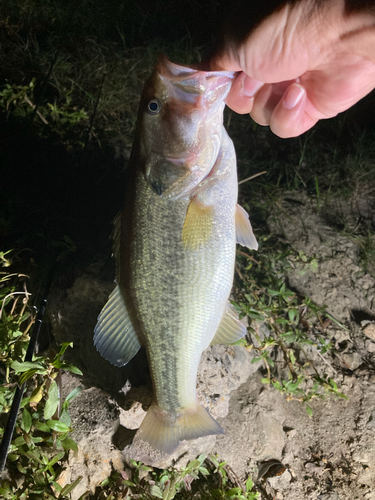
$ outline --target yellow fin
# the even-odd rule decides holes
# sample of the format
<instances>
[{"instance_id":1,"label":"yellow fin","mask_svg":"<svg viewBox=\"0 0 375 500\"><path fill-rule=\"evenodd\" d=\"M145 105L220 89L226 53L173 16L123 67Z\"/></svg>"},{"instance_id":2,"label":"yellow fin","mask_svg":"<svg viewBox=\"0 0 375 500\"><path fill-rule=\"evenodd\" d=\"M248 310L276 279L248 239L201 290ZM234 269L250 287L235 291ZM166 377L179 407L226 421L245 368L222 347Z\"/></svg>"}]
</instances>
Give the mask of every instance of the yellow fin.
<instances>
[{"instance_id":1,"label":"yellow fin","mask_svg":"<svg viewBox=\"0 0 375 500\"><path fill-rule=\"evenodd\" d=\"M194 406L183 410L177 414L171 414L161 408L154 402L150 407L134 439L134 444L138 441L144 441L150 444L152 448L166 454L171 454L178 448L180 441L194 439L209 435L220 434L224 434L223 430L213 417L209 414L207 410L198 403Z\"/></svg>"},{"instance_id":2,"label":"yellow fin","mask_svg":"<svg viewBox=\"0 0 375 500\"><path fill-rule=\"evenodd\" d=\"M240 321L236 312L233 306L228 303L226 309L213 339L210 345L221 344L231 344L244 337L247 332L245 325Z\"/></svg>"},{"instance_id":3,"label":"yellow fin","mask_svg":"<svg viewBox=\"0 0 375 500\"><path fill-rule=\"evenodd\" d=\"M258 249L258 244L253 232L249 218L247 212L238 204L236 204L235 222L236 224L236 238L237 242L243 246L256 250Z\"/></svg>"},{"instance_id":4,"label":"yellow fin","mask_svg":"<svg viewBox=\"0 0 375 500\"><path fill-rule=\"evenodd\" d=\"M214 209L212 205L206 206L202 204L194 197L190 202L188 207L182 232L182 240L185 248L196 249L201 245L208 241L212 234L213 226L213 213Z\"/></svg>"}]
</instances>

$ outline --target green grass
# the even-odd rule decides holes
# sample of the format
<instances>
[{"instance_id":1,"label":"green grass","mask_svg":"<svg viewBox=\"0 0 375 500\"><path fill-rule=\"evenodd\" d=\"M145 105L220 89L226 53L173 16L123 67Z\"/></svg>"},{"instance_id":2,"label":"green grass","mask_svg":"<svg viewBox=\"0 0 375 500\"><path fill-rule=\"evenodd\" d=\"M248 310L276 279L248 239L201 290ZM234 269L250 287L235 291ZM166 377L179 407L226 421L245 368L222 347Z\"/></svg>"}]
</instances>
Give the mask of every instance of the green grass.
<instances>
[{"instance_id":1,"label":"green grass","mask_svg":"<svg viewBox=\"0 0 375 500\"><path fill-rule=\"evenodd\" d=\"M81 387L71 392L64 401L60 400L59 376L62 369L81 375L78 368L65 362L62 358L66 350L72 344L63 344L58 352L48 355L35 355L33 361L25 362L24 359L35 319L35 315L29 304L28 276L16 273L0 272L0 373L1 377L0 398L0 435L2 439L17 384L26 384L26 389L22 401L7 459L6 472L0 486L0 493L4 499L10 500L31 498L62 499L69 498L69 494L79 481L66 485L63 489L57 482L62 470L62 463L67 457L69 450L77 451L77 445L70 435L72 430L69 412L69 405L73 398L79 394ZM6 255L2 254L3 267L12 267L8 251Z\"/></svg>"}]
</instances>

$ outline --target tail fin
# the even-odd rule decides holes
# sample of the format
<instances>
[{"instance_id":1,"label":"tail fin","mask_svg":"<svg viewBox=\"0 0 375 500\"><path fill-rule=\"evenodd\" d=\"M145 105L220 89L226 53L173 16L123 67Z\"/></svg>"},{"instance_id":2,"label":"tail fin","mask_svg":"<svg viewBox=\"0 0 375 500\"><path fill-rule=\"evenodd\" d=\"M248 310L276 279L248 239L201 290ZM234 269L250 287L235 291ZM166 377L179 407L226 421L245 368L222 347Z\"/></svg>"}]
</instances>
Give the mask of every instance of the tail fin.
<instances>
[{"instance_id":1,"label":"tail fin","mask_svg":"<svg viewBox=\"0 0 375 500\"><path fill-rule=\"evenodd\" d=\"M198 402L194 407L186 409L177 414L171 414L160 408L157 404L153 403L150 407L135 437L134 443L141 440L150 444L156 450L169 455L177 449L181 441L216 434L224 434L223 430L213 417Z\"/></svg>"}]
</instances>

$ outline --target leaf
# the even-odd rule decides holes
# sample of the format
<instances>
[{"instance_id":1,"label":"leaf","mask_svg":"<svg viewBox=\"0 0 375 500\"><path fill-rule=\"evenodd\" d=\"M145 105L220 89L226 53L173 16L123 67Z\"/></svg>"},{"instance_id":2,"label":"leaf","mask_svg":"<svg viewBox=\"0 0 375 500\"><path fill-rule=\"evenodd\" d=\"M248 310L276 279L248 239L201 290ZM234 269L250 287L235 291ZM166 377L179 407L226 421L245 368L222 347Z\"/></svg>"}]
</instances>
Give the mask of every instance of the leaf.
<instances>
[{"instance_id":1,"label":"leaf","mask_svg":"<svg viewBox=\"0 0 375 500\"><path fill-rule=\"evenodd\" d=\"M123 485L131 487L135 487L136 486L135 483L134 483L131 481L127 480L123 480L122 483Z\"/></svg>"},{"instance_id":2,"label":"leaf","mask_svg":"<svg viewBox=\"0 0 375 500\"><path fill-rule=\"evenodd\" d=\"M71 437L67 436L61 443L65 451L72 450L75 452L78 452L78 447L76 442Z\"/></svg>"},{"instance_id":3,"label":"leaf","mask_svg":"<svg viewBox=\"0 0 375 500\"><path fill-rule=\"evenodd\" d=\"M30 412L25 408L24 408L22 413L21 428L27 433L29 433L32 425L32 418Z\"/></svg>"},{"instance_id":4,"label":"leaf","mask_svg":"<svg viewBox=\"0 0 375 500\"><path fill-rule=\"evenodd\" d=\"M49 388L48 393L48 398L45 405L44 412L44 419L47 420L51 419L54 414L55 414L59 404L60 399L59 396L59 390L57 384L55 380L53 380Z\"/></svg>"},{"instance_id":5,"label":"leaf","mask_svg":"<svg viewBox=\"0 0 375 500\"><path fill-rule=\"evenodd\" d=\"M151 495L156 497L159 498L163 499L163 495L161 489L156 485L152 485L149 492L150 494Z\"/></svg>"},{"instance_id":6,"label":"leaf","mask_svg":"<svg viewBox=\"0 0 375 500\"><path fill-rule=\"evenodd\" d=\"M201 464L200 460L196 459L192 461L188 464L188 468L192 470L193 470L199 466L201 465Z\"/></svg>"},{"instance_id":7,"label":"leaf","mask_svg":"<svg viewBox=\"0 0 375 500\"><path fill-rule=\"evenodd\" d=\"M29 401L30 403L34 403L35 405L40 402L43 396L43 385L36 387L32 393Z\"/></svg>"},{"instance_id":8,"label":"leaf","mask_svg":"<svg viewBox=\"0 0 375 500\"><path fill-rule=\"evenodd\" d=\"M252 477L249 477L246 482L245 484L246 488L246 491L249 492L252 490L254 484L251 478Z\"/></svg>"},{"instance_id":9,"label":"leaf","mask_svg":"<svg viewBox=\"0 0 375 500\"><path fill-rule=\"evenodd\" d=\"M57 492L61 492L62 488L62 486L58 483L55 481L51 481L52 484L54 488Z\"/></svg>"},{"instance_id":10,"label":"leaf","mask_svg":"<svg viewBox=\"0 0 375 500\"><path fill-rule=\"evenodd\" d=\"M83 388L82 386L77 386L79 387L74 388L65 399L65 403L69 403L82 392Z\"/></svg>"},{"instance_id":11,"label":"leaf","mask_svg":"<svg viewBox=\"0 0 375 500\"><path fill-rule=\"evenodd\" d=\"M46 465L45 464L41 459L41 455L35 450L29 450L26 454L28 457L34 460L38 463L42 465Z\"/></svg>"},{"instance_id":12,"label":"leaf","mask_svg":"<svg viewBox=\"0 0 375 500\"><path fill-rule=\"evenodd\" d=\"M267 355L266 354L265 358L268 363L271 367L274 367L274 361Z\"/></svg>"},{"instance_id":13,"label":"leaf","mask_svg":"<svg viewBox=\"0 0 375 500\"><path fill-rule=\"evenodd\" d=\"M70 430L68 426L64 423L57 420L48 420L46 423L49 428L58 432L63 432L61 433L67 432Z\"/></svg>"},{"instance_id":14,"label":"leaf","mask_svg":"<svg viewBox=\"0 0 375 500\"><path fill-rule=\"evenodd\" d=\"M38 421L35 423L35 427L39 430L45 432L50 432L51 429L43 422Z\"/></svg>"},{"instance_id":15,"label":"leaf","mask_svg":"<svg viewBox=\"0 0 375 500\"><path fill-rule=\"evenodd\" d=\"M238 497L238 496L242 494L242 489L239 487L235 487L230 489L225 493L225 498L229 498L229 499Z\"/></svg>"},{"instance_id":16,"label":"leaf","mask_svg":"<svg viewBox=\"0 0 375 500\"><path fill-rule=\"evenodd\" d=\"M261 381L261 383L265 384L269 384L270 383L270 379L268 378L262 378Z\"/></svg>"},{"instance_id":17,"label":"leaf","mask_svg":"<svg viewBox=\"0 0 375 500\"><path fill-rule=\"evenodd\" d=\"M26 371L20 376L19 380L19 384L22 385L29 379L35 375L36 374L46 374L48 370L44 369L40 370L41 369L32 369L27 371Z\"/></svg>"},{"instance_id":18,"label":"leaf","mask_svg":"<svg viewBox=\"0 0 375 500\"><path fill-rule=\"evenodd\" d=\"M22 408L28 404L29 404L30 400L30 397L26 397L22 399L20 406L20 408Z\"/></svg>"},{"instance_id":19,"label":"leaf","mask_svg":"<svg viewBox=\"0 0 375 500\"><path fill-rule=\"evenodd\" d=\"M64 486L60 493L60 497L66 496L67 495L78 485L82 478L82 476L79 476L76 480L68 485Z\"/></svg>"},{"instance_id":20,"label":"leaf","mask_svg":"<svg viewBox=\"0 0 375 500\"><path fill-rule=\"evenodd\" d=\"M307 413L310 418L313 416L313 412L312 408L308 405L306 405L306 409Z\"/></svg>"},{"instance_id":21,"label":"leaf","mask_svg":"<svg viewBox=\"0 0 375 500\"><path fill-rule=\"evenodd\" d=\"M202 467L198 467L200 468L198 469L201 474L204 475L209 475L209 471L205 467L201 466Z\"/></svg>"},{"instance_id":22,"label":"leaf","mask_svg":"<svg viewBox=\"0 0 375 500\"><path fill-rule=\"evenodd\" d=\"M248 344L248 343L245 338L241 338L234 342L228 344L228 345L235 346L247 346Z\"/></svg>"},{"instance_id":23,"label":"leaf","mask_svg":"<svg viewBox=\"0 0 375 500\"><path fill-rule=\"evenodd\" d=\"M30 450L35 448L34 443L32 439L30 434L25 433L24 436L26 444Z\"/></svg>"},{"instance_id":24,"label":"leaf","mask_svg":"<svg viewBox=\"0 0 375 500\"><path fill-rule=\"evenodd\" d=\"M15 439L14 438L13 444L16 446L20 446L24 444L25 444L25 440L23 436L20 436Z\"/></svg>"},{"instance_id":25,"label":"leaf","mask_svg":"<svg viewBox=\"0 0 375 500\"><path fill-rule=\"evenodd\" d=\"M63 409L60 416L59 421L65 423L69 428L71 424L71 418L69 413L67 409L63 407Z\"/></svg>"},{"instance_id":26,"label":"leaf","mask_svg":"<svg viewBox=\"0 0 375 500\"><path fill-rule=\"evenodd\" d=\"M59 461L65 456L65 451L61 451L63 452L58 453L52 460L48 462L48 467L50 467L52 466Z\"/></svg>"},{"instance_id":27,"label":"leaf","mask_svg":"<svg viewBox=\"0 0 375 500\"><path fill-rule=\"evenodd\" d=\"M249 308L247 311L247 315L251 318L259 321L263 321L265 320L265 316L260 313L254 309L253 308Z\"/></svg>"},{"instance_id":28,"label":"leaf","mask_svg":"<svg viewBox=\"0 0 375 500\"><path fill-rule=\"evenodd\" d=\"M82 376L83 374L81 370L75 366L74 365L63 362L61 365L61 369L66 370L64 371L69 371L75 374L80 375Z\"/></svg>"},{"instance_id":29,"label":"leaf","mask_svg":"<svg viewBox=\"0 0 375 500\"><path fill-rule=\"evenodd\" d=\"M19 461L16 465L18 470L20 470L18 471L22 473L20 474L27 474L27 471L20 463Z\"/></svg>"},{"instance_id":30,"label":"leaf","mask_svg":"<svg viewBox=\"0 0 375 500\"><path fill-rule=\"evenodd\" d=\"M40 363L27 361L23 362L13 361L10 366L17 373L25 372L29 370L45 370L42 364Z\"/></svg>"},{"instance_id":31,"label":"leaf","mask_svg":"<svg viewBox=\"0 0 375 500\"><path fill-rule=\"evenodd\" d=\"M69 347L73 347L73 342L66 342L61 344L59 353L55 356L55 360L60 359L63 355L67 349Z\"/></svg>"}]
</instances>

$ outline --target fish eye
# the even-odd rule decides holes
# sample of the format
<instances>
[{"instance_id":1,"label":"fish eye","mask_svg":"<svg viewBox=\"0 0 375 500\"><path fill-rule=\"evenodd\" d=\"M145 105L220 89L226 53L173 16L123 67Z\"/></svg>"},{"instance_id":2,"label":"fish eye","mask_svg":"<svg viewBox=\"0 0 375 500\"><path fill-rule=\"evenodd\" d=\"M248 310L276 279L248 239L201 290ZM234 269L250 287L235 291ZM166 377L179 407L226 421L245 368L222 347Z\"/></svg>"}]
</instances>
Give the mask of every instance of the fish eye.
<instances>
[{"instance_id":1,"label":"fish eye","mask_svg":"<svg viewBox=\"0 0 375 500\"><path fill-rule=\"evenodd\" d=\"M155 115L159 113L161 109L161 103L156 97L148 102L147 109L147 113L151 115Z\"/></svg>"}]
</instances>

